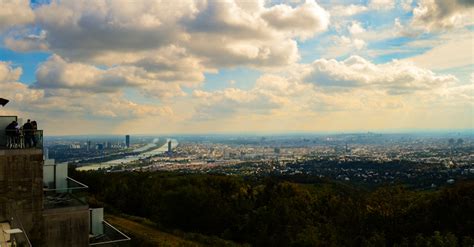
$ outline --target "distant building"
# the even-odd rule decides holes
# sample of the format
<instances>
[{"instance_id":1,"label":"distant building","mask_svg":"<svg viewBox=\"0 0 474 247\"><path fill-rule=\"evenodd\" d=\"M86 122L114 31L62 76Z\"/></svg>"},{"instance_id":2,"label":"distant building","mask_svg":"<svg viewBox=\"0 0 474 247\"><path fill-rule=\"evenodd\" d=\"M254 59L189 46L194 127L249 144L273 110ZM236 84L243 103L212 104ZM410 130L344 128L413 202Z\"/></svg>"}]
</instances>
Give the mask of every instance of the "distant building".
<instances>
[{"instance_id":1,"label":"distant building","mask_svg":"<svg viewBox=\"0 0 474 247\"><path fill-rule=\"evenodd\" d=\"M43 148L44 155L43 153L44 159L45 160L49 160L49 149L46 147Z\"/></svg>"},{"instance_id":2,"label":"distant building","mask_svg":"<svg viewBox=\"0 0 474 247\"><path fill-rule=\"evenodd\" d=\"M171 154L172 152L172 143L170 139L168 142L168 154Z\"/></svg>"},{"instance_id":3,"label":"distant building","mask_svg":"<svg viewBox=\"0 0 474 247\"><path fill-rule=\"evenodd\" d=\"M130 135L126 135L125 138L125 143L127 148L130 148Z\"/></svg>"},{"instance_id":4,"label":"distant building","mask_svg":"<svg viewBox=\"0 0 474 247\"><path fill-rule=\"evenodd\" d=\"M104 144L103 143L100 143L96 144L97 151L98 150L103 150L104 148Z\"/></svg>"}]
</instances>

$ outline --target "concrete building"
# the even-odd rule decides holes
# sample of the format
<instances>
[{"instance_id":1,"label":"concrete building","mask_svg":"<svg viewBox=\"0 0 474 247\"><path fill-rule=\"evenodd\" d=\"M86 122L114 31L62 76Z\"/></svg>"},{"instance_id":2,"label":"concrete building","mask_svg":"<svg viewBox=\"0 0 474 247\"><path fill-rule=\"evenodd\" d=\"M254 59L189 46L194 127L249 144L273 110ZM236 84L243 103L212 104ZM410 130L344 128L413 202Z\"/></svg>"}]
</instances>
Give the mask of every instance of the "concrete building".
<instances>
[{"instance_id":1,"label":"concrete building","mask_svg":"<svg viewBox=\"0 0 474 247\"><path fill-rule=\"evenodd\" d=\"M18 133L14 135L6 133L6 126L13 121L17 121L17 116L0 116L0 225L1 229L0 236L0 246L46 246L50 247L61 246L122 246L127 244L131 239L103 220L103 208L90 208L85 199L87 186L67 176L67 163L55 164L54 160L43 159L42 130L35 131L34 137L37 142L35 147L27 148L24 144L24 133Z\"/></svg>"}]
</instances>

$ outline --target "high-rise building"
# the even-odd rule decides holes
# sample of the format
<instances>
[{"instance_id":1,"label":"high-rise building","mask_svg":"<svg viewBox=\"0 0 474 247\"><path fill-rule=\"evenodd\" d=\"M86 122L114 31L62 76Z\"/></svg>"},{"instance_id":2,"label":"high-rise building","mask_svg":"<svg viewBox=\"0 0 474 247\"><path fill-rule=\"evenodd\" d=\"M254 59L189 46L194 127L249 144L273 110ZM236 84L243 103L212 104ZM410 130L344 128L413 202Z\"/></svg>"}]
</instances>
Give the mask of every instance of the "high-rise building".
<instances>
[{"instance_id":1,"label":"high-rise building","mask_svg":"<svg viewBox=\"0 0 474 247\"><path fill-rule=\"evenodd\" d=\"M96 145L96 149L99 150L103 150L104 148L104 144L102 143L97 143Z\"/></svg>"},{"instance_id":2,"label":"high-rise building","mask_svg":"<svg viewBox=\"0 0 474 247\"><path fill-rule=\"evenodd\" d=\"M168 153L171 154L172 152L172 143L170 139L168 142Z\"/></svg>"},{"instance_id":3,"label":"high-rise building","mask_svg":"<svg viewBox=\"0 0 474 247\"><path fill-rule=\"evenodd\" d=\"M125 138L125 143L127 148L130 148L130 135L126 135Z\"/></svg>"},{"instance_id":4,"label":"high-rise building","mask_svg":"<svg viewBox=\"0 0 474 247\"><path fill-rule=\"evenodd\" d=\"M36 142L34 147L26 147L22 136L10 136L4 131L0 131L0 185L0 225L1 231L0 246L72 246L76 247L87 246L113 246L131 239L103 220L103 208L90 208L86 201L75 193L86 190L87 186L69 177L68 176L68 163L55 164L54 160L44 159L43 144L43 134L42 130L35 130L34 137ZM14 116L0 116L0 130L4 130L9 123L18 119Z\"/></svg>"}]
</instances>

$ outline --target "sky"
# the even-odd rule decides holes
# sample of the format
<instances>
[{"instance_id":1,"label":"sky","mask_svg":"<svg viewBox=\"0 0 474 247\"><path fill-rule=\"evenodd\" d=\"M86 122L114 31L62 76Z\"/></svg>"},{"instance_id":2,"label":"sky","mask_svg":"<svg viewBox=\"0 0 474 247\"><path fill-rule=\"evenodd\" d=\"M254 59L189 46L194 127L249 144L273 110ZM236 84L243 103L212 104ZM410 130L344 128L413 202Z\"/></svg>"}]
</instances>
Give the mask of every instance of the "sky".
<instances>
[{"instance_id":1,"label":"sky","mask_svg":"<svg viewBox=\"0 0 474 247\"><path fill-rule=\"evenodd\" d=\"M327 0L280 0L276 1L262 0L94 0L54 1L0 0L0 96L11 101L6 107L0 108L0 115L15 115L36 120L46 135L112 134L265 133L308 132L342 132L474 129L474 2L470 0L370 0L359 1Z\"/></svg>"}]
</instances>

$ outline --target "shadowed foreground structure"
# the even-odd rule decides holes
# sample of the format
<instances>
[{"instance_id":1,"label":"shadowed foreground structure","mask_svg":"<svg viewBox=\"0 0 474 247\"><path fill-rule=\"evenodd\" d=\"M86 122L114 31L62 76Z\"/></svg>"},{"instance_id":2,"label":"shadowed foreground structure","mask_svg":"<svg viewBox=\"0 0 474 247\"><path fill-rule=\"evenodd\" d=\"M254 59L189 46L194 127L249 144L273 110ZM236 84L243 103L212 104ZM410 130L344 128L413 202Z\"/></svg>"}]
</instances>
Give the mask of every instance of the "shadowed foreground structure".
<instances>
[{"instance_id":1,"label":"shadowed foreground structure","mask_svg":"<svg viewBox=\"0 0 474 247\"><path fill-rule=\"evenodd\" d=\"M34 146L23 145L24 139L21 135L16 136L16 145L7 145L9 136L5 134L5 126L14 121L18 121L17 116L0 116L0 177L0 222L3 230L0 240L0 246L43 246L54 247L75 246L79 247L86 246L122 246L130 239L103 220L103 208L90 208L84 199L84 192L87 186L69 177L67 173L67 163L57 164L52 160L44 160L42 145L42 131L37 131L36 139L39 143Z\"/></svg>"},{"instance_id":2,"label":"shadowed foreground structure","mask_svg":"<svg viewBox=\"0 0 474 247\"><path fill-rule=\"evenodd\" d=\"M98 172L77 172L73 175L91 185L92 200L96 202L101 201L125 214L148 218L161 230L171 232L176 230L213 236L243 244L250 244L254 246L472 246L474 242L474 181L461 181L454 185L434 191L419 191L406 189L402 186L382 186L373 190L356 188L351 185L316 179L304 178L304 184L290 178L246 178L234 176L161 173L124 173L106 174Z\"/></svg>"}]
</instances>

